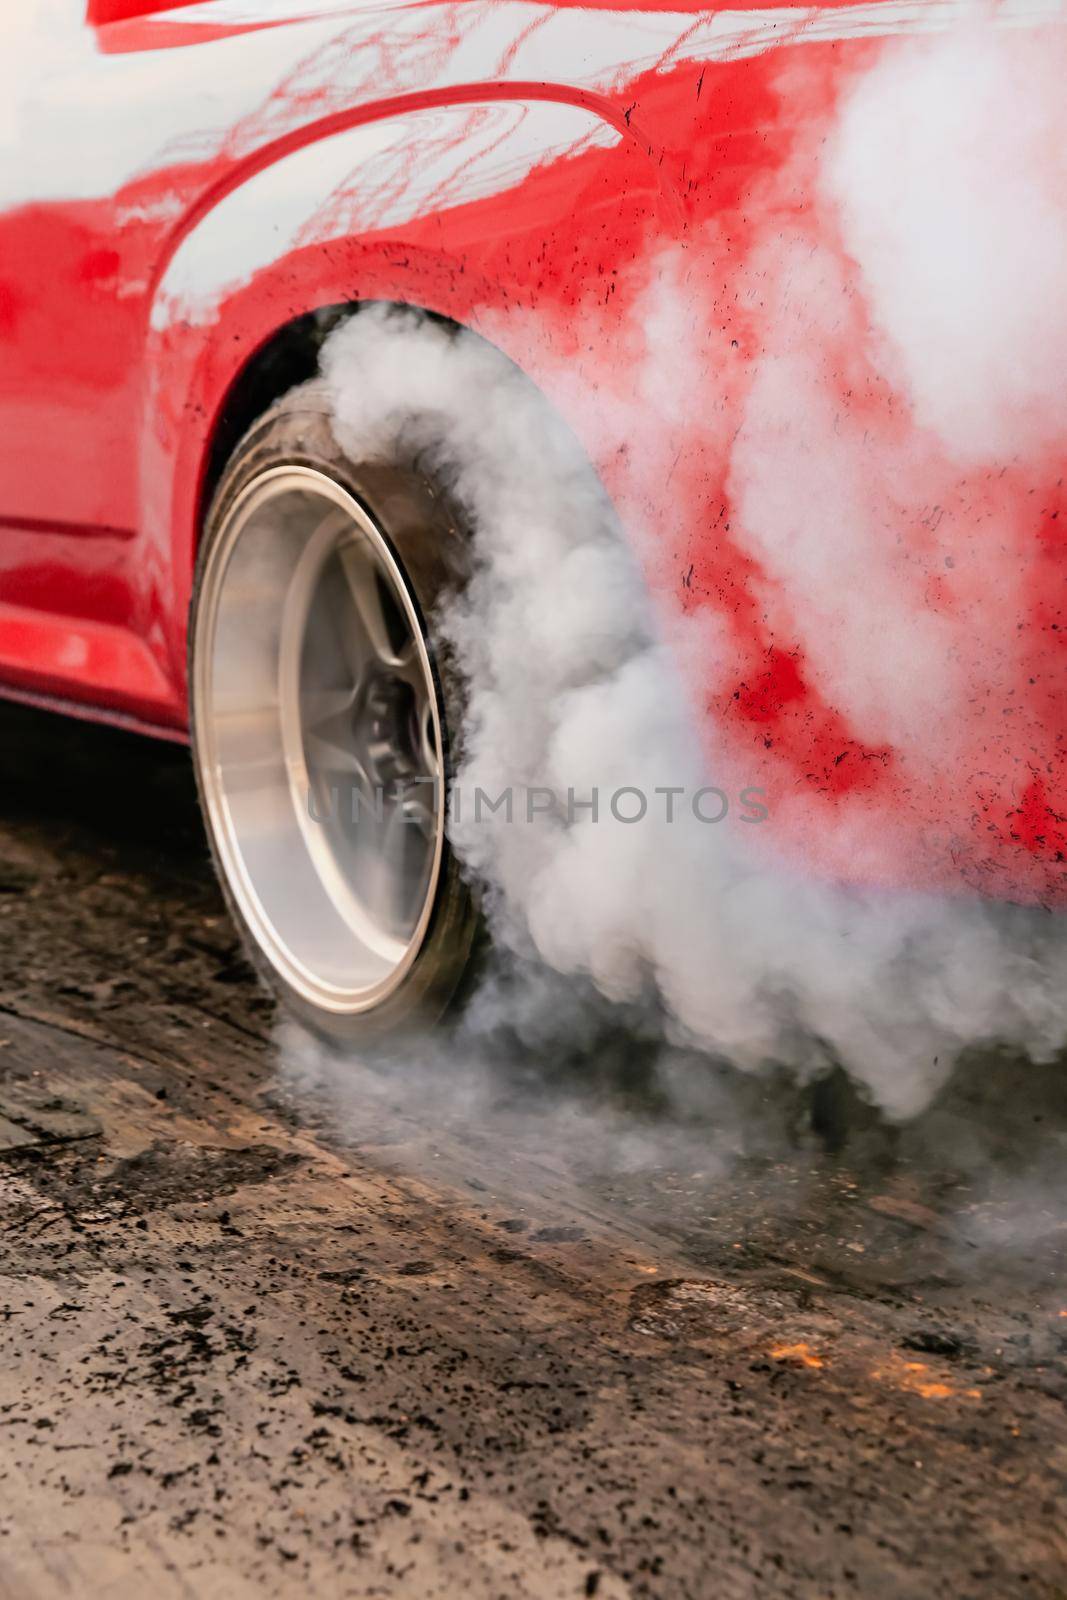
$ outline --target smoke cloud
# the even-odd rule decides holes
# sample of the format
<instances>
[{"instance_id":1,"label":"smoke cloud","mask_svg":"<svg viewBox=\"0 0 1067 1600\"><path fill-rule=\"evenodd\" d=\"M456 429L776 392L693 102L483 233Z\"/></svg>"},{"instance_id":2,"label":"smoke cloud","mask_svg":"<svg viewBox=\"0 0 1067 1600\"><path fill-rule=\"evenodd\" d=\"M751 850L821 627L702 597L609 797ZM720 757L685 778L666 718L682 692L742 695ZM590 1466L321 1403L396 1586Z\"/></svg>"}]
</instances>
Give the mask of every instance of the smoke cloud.
<instances>
[{"instance_id":1,"label":"smoke cloud","mask_svg":"<svg viewBox=\"0 0 1067 1600\"><path fill-rule=\"evenodd\" d=\"M365 309L333 334L322 355L338 439L353 456L415 443L446 477L476 532L472 582L437 621L455 648L469 691L458 783L464 794L550 789L554 803L532 820L453 815L453 840L484 893L494 943L508 960L509 986L486 989L471 1013L491 1024L506 1003L516 1029L536 1039L613 1006L672 1049L708 1051L754 1072L778 1064L806 1077L837 1061L890 1117L920 1111L968 1046L996 1043L1048 1061L1067 1043L1067 933L1063 919L1040 909L880 883L899 874L901 846L886 793L859 784L832 808L792 788L768 791L769 820L751 827L738 806L712 827L680 803L671 822L660 799L637 824L618 820L606 802L619 789L737 792L760 777L712 714L737 677L737 629L711 605L684 608L657 552L678 530L648 525L649 496L683 446L721 463L733 544L750 564L749 595L773 636L799 641L809 684L868 750L883 752L913 817L935 829L949 786L991 764L979 709L1032 678L1034 592L1064 574L1034 533L1033 494L1056 482L1067 434L1067 164L1066 43L1057 35L970 30L884 45L747 203L752 225L742 270L715 227L650 256L616 342L626 371L605 373L579 430L598 467L625 446L628 465L610 503L574 438L525 379L487 343L410 313ZM1011 740L1050 751L1062 734L1062 680L1017 703ZM733 316L721 318L721 284L729 278ZM563 370L556 387L582 406Z\"/></svg>"}]
</instances>

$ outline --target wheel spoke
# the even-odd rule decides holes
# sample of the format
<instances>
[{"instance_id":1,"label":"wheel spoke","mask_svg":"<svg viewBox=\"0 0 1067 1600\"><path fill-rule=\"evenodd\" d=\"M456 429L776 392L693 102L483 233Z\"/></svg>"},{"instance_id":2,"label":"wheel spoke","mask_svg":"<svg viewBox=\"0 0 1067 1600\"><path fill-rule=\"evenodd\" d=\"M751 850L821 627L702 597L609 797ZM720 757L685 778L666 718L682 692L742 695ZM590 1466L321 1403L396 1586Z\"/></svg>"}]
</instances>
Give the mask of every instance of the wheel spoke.
<instances>
[{"instance_id":1,"label":"wheel spoke","mask_svg":"<svg viewBox=\"0 0 1067 1600\"><path fill-rule=\"evenodd\" d=\"M441 770L441 763L435 724L433 702L428 691L424 691L424 697L419 705L418 720L420 751L427 775L439 781Z\"/></svg>"},{"instance_id":2,"label":"wheel spoke","mask_svg":"<svg viewBox=\"0 0 1067 1600\"><path fill-rule=\"evenodd\" d=\"M369 799L373 786L370 774L354 749L322 733L309 731L305 736L305 759L310 781L340 777L355 783L356 787Z\"/></svg>"},{"instance_id":3,"label":"wheel spoke","mask_svg":"<svg viewBox=\"0 0 1067 1600\"><path fill-rule=\"evenodd\" d=\"M310 773L324 773L358 777L366 780L367 774L356 753L353 731L355 690L321 690L307 692L302 696L303 740L305 759Z\"/></svg>"},{"instance_id":4,"label":"wheel spoke","mask_svg":"<svg viewBox=\"0 0 1067 1600\"><path fill-rule=\"evenodd\" d=\"M340 724L346 720L350 728L354 711L355 689L351 687L329 688L305 687L301 694L301 710L305 728L314 731L335 723Z\"/></svg>"},{"instance_id":5,"label":"wheel spoke","mask_svg":"<svg viewBox=\"0 0 1067 1600\"><path fill-rule=\"evenodd\" d=\"M386 588L376 562L361 540L351 539L339 550L339 558L355 613L355 624L366 651L363 661L364 669L375 663L388 669L391 673L408 681L408 674L418 666L417 650L405 617Z\"/></svg>"}]
</instances>

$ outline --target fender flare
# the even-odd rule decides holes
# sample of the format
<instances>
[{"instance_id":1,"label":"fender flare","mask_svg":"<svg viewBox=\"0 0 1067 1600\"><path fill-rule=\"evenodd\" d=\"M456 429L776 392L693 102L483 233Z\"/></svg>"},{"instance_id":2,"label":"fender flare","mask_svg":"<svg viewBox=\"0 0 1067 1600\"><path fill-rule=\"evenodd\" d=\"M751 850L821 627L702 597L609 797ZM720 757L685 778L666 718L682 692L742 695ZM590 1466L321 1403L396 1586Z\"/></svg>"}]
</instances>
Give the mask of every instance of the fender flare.
<instances>
[{"instance_id":1,"label":"fender flare","mask_svg":"<svg viewBox=\"0 0 1067 1600\"><path fill-rule=\"evenodd\" d=\"M561 359L549 346L568 336L575 307L596 275L597 257L620 259L619 227L654 236L680 227L678 202L645 143L594 96L509 85L498 93L489 89L410 100L389 116L349 115L344 126L270 146L274 160L261 153L207 205L200 203L173 233L149 298L145 350L146 387L138 454L140 515L150 616L177 686L185 691L185 627L199 528L203 483L227 398L251 361L287 324L320 308L371 299L410 304L475 329L539 382Z\"/></svg>"}]
</instances>

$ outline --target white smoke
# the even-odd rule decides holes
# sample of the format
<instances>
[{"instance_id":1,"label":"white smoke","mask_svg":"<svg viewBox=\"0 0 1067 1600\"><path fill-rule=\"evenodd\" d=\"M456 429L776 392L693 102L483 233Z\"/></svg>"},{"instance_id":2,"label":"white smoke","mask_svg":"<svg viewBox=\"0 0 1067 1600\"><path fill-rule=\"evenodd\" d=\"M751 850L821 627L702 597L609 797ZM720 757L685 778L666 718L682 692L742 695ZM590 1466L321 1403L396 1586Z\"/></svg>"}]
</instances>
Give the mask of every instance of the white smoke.
<instances>
[{"instance_id":1,"label":"white smoke","mask_svg":"<svg viewBox=\"0 0 1067 1600\"><path fill-rule=\"evenodd\" d=\"M843 105L825 176L828 195L837 207L846 246L862 269L866 298L899 366L898 377L913 402L915 419L964 463L982 463L1051 445L1062 455L1067 427L1067 288L1067 105L1062 90L1067 68L1067 39L1062 28L1004 31L975 26L933 41L911 42L885 51Z\"/></svg>"},{"instance_id":2,"label":"white smoke","mask_svg":"<svg viewBox=\"0 0 1067 1600\"><path fill-rule=\"evenodd\" d=\"M454 818L454 841L486 892L497 947L656 1016L667 1040L720 1053L746 1069L784 1062L805 1075L836 1060L894 1117L920 1110L966 1046L995 1041L1046 1060L1067 1042L1067 930L1045 913L908 892L843 889L776 852L774 823L747 827L736 810L717 827L699 822L684 803L670 823L659 800L639 824L617 821L606 802L619 788L695 790L724 780L693 695L725 676L731 647L707 611L685 618L653 598L585 459L527 382L485 343L405 313L364 311L334 333L322 356L339 440L354 457L413 441L432 453L475 528L476 568L469 588L440 621L456 646L470 691L459 787L465 795L548 788L556 799L551 814ZM1066 347L1067 195L1048 189L1063 176L1062 50L1052 61L1031 38L983 33L890 45L848 93L816 168L817 205L802 230L783 225L773 184L762 198L768 224L757 248L762 356L749 375L729 457L729 481L745 546L760 561L763 603L801 631L819 688L873 741L925 737L931 760L967 738L966 701L984 667L983 642L916 601L917 574L899 561L893 522L951 497L962 463L993 471L1007 451L1038 456L1067 439ZM644 359L584 433L633 448L636 479L659 472L669 427L685 426L686 377L709 351L693 351L680 261L671 257L648 263L649 292L622 339ZM858 292L872 313L875 368L895 404L894 423L871 442L870 416L842 414L825 351L853 315ZM1018 543L994 525L962 580L965 595L999 592L1010 636L1019 577ZM882 840L843 810L839 837L820 843L824 862L877 860ZM843 239L859 284L844 279L837 240ZM599 817L567 807L599 791ZM655 529L629 529L637 549L653 548ZM933 565L943 555L936 528L929 539Z\"/></svg>"}]
</instances>

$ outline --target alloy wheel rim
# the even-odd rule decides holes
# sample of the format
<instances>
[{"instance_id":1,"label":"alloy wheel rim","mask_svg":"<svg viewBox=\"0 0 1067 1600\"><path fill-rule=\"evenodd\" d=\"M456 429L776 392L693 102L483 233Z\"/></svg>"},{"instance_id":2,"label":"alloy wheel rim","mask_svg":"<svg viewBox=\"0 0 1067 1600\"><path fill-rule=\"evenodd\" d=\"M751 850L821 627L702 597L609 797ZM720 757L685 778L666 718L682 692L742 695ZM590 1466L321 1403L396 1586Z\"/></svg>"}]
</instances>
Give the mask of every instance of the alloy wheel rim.
<instances>
[{"instance_id":1,"label":"alloy wheel rim","mask_svg":"<svg viewBox=\"0 0 1067 1600\"><path fill-rule=\"evenodd\" d=\"M247 485L230 507L205 564L197 616L192 685L196 754L209 821L228 884L257 944L280 976L309 1004L332 1013L358 1013L381 1004L402 983L426 937L441 870L444 842L442 710L422 624L407 581L381 529L352 495L327 474L300 465L271 468Z\"/></svg>"}]
</instances>

